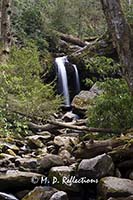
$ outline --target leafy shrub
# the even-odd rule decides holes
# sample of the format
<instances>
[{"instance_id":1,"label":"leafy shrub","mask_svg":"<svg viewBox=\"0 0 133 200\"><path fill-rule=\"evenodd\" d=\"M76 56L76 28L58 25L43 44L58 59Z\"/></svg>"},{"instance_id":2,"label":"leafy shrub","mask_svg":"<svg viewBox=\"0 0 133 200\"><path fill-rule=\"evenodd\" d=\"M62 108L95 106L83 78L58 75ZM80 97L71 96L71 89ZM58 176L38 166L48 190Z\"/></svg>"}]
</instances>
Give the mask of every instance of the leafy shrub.
<instances>
[{"instance_id":1,"label":"leafy shrub","mask_svg":"<svg viewBox=\"0 0 133 200\"><path fill-rule=\"evenodd\" d=\"M88 72L88 76L90 76L90 78L86 78L85 80L85 84L90 87L98 80L103 80L107 78L108 77L114 77L119 75L119 70L120 72L119 68L120 68L119 64L115 62L112 58L108 58L104 56L96 56L85 60L86 69Z\"/></svg>"},{"instance_id":2,"label":"leafy shrub","mask_svg":"<svg viewBox=\"0 0 133 200\"><path fill-rule=\"evenodd\" d=\"M106 128L121 129L127 129L132 127L133 125L133 98L130 94L126 83L123 79L109 79L102 83L99 83L99 87L101 87L104 91L104 93L96 98L94 106L88 108L88 112L87 113L89 126L102 127Z\"/></svg>"},{"instance_id":3,"label":"leafy shrub","mask_svg":"<svg viewBox=\"0 0 133 200\"><path fill-rule=\"evenodd\" d=\"M30 46L23 48L19 49L13 48L11 52L9 63L6 65L1 65L0 68L0 99L1 115L0 120L3 125L1 127L9 127L9 123L7 126L7 122L11 121L12 127L21 127L17 123L14 126L15 119L21 119L20 114L28 118L39 120L39 119L44 120L48 117L54 112L58 110L60 103L60 97L55 95L53 88L50 84L43 84L39 76L42 71L39 61L39 55L36 47L34 44L30 44Z\"/></svg>"}]
</instances>

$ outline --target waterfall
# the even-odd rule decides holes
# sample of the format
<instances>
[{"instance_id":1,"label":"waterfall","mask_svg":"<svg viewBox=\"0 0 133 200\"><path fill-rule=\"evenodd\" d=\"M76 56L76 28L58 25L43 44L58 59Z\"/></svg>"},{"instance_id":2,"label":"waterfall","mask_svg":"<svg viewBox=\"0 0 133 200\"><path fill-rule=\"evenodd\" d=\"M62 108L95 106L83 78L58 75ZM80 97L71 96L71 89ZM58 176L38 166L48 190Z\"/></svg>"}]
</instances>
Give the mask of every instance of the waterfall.
<instances>
[{"instance_id":1,"label":"waterfall","mask_svg":"<svg viewBox=\"0 0 133 200\"><path fill-rule=\"evenodd\" d=\"M61 94L63 94L65 103L65 106L70 107L70 98L68 85L68 81L66 69L65 63L69 63L68 58L67 60L67 56L62 56L64 57L59 57L55 59L55 61L57 68L58 83L59 85L58 87L60 95ZM75 64L71 64L72 68L73 66L74 71L75 83L76 87L75 90L75 94L79 93L80 89L80 85L79 76L77 68Z\"/></svg>"},{"instance_id":2,"label":"waterfall","mask_svg":"<svg viewBox=\"0 0 133 200\"><path fill-rule=\"evenodd\" d=\"M73 64L73 67L75 71L76 85L76 93L79 93L80 91L80 87L79 74L77 68L75 64Z\"/></svg>"},{"instance_id":3,"label":"waterfall","mask_svg":"<svg viewBox=\"0 0 133 200\"><path fill-rule=\"evenodd\" d=\"M65 62L67 61L67 57L65 56L63 57L59 57L55 59L55 62L57 66L58 72L57 71L59 82L59 86L60 90L59 88L61 94L63 94L65 99L65 105L69 107L70 107L70 100L68 87L67 72L66 74Z\"/></svg>"}]
</instances>

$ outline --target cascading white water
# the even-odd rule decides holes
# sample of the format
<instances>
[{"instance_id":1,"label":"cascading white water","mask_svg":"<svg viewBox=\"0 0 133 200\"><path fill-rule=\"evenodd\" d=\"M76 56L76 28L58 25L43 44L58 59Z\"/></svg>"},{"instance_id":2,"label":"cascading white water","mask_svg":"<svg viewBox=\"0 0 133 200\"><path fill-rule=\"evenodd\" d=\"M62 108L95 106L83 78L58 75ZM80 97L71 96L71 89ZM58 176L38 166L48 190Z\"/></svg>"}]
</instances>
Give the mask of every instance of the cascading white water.
<instances>
[{"instance_id":1,"label":"cascading white water","mask_svg":"<svg viewBox=\"0 0 133 200\"><path fill-rule=\"evenodd\" d=\"M55 59L55 62L57 66L58 70L57 74L58 73L59 84L62 84L58 87L60 87L60 92L63 93L65 100L65 105L69 107L70 105L70 100L68 87L67 72L66 74L65 62L67 61L67 57L65 56L63 57L59 57Z\"/></svg>"},{"instance_id":2,"label":"cascading white water","mask_svg":"<svg viewBox=\"0 0 133 200\"><path fill-rule=\"evenodd\" d=\"M57 73L59 85L59 90L60 90L59 92L64 95L65 102L65 106L70 107L70 98L68 84L67 74L66 70L65 63L69 63L68 58L67 60L67 56L62 56L64 57L59 57L55 59L56 67L57 65ZM72 65L75 73L75 81L76 89L75 87L76 91L76 95L80 90L80 84L78 71L76 65L72 64L74 65Z\"/></svg>"},{"instance_id":3,"label":"cascading white water","mask_svg":"<svg viewBox=\"0 0 133 200\"><path fill-rule=\"evenodd\" d=\"M73 67L75 71L76 85L76 93L79 93L80 91L80 85L79 74L77 68L75 64L73 64Z\"/></svg>"}]
</instances>

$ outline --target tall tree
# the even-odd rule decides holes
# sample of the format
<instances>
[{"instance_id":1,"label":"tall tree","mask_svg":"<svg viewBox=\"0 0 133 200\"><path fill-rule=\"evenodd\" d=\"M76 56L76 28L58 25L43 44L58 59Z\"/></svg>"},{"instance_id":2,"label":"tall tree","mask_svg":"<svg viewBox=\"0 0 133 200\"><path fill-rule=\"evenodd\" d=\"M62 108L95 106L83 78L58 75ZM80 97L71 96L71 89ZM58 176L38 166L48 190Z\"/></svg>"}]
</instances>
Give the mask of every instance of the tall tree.
<instances>
[{"instance_id":1,"label":"tall tree","mask_svg":"<svg viewBox=\"0 0 133 200\"><path fill-rule=\"evenodd\" d=\"M109 31L111 32L112 37L117 49L118 54L120 59L123 75L125 78L127 82L132 95L133 95L133 34L129 24L127 22L124 15L121 7L120 0L101 0L102 5L103 9L107 22Z\"/></svg>"},{"instance_id":2,"label":"tall tree","mask_svg":"<svg viewBox=\"0 0 133 200\"><path fill-rule=\"evenodd\" d=\"M4 62L6 59L9 53L10 46L11 42L11 28L10 23L11 25L10 21L11 11L11 0L2 0L1 3L1 41L2 45L1 56L1 62Z\"/></svg>"}]
</instances>

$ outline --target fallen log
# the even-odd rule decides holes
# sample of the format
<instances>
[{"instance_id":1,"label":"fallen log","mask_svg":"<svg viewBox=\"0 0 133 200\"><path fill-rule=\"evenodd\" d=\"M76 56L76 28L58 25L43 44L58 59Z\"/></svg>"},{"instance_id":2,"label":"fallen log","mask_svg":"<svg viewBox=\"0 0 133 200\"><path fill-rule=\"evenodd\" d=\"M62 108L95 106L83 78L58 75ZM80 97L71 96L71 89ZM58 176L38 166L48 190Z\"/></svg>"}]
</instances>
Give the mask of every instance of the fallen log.
<instances>
[{"instance_id":1,"label":"fallen log","mask_svg":"<svg viewBox=\"0 0 133 200\"><path fill-rule=\"evenodd\" d=\"M110 57L114 59L117 59L118 61L118 56L116 51L116 47L113 44L111 39L107 38L108 39L102 39L98 40L98 39L94 41L89 43L89 44L85 46L81 49L69 55L68 58L71 62L75 63L79 60L81 59L81 60L86 57L89 58L89 57L98 56L105 56Z\"/></svg>"},{"instance_id":2,"label":"fallen log","mask_svg":"<svg viewBox=\"0 0 133 200\"><path fill-rule=\"evenodd\" d=\"M120 160L120 156L127 156L129 153L133 155L133 149L131 148L124 148L124 146L124 145L128 144L128 142L132 139L129 137L117 137L119 138L115 138L104 140L93 140L82 142L76 146L73 150L73 155L77 158L88 159L104 153L108 153L115 161L118 160ZM123 147L123 148L119 148L122 147Z\"/></svg>"},{"instance_id":3,"label":"fallen log","mask_svg":"<svg viewBox=\"0 0 133 200\"><path fill-rule=\"evenodd\" d=\"M92 128L94 127L88 128L90 127L84 126L76 125L76 122L67 123L56 121L54 121L48 120L48 124L42 125L38 125L31 122L28 125L30 129L34 130L45 131L49 131L55 129L62 129L67 128L75 130L78 130L84 132L100 132L104 133L102 132L109 133L119 133L122 131L118 130L118 131L110 129L100 128Z\"/></svg>"},{"instance_id":4,"label":"fallen log","mask_svg":"<svg viewBox=\"0 0 133 200\"><path fill-rule=\"evenodd\" d=\"M80 46L81 47L87 46L86 45L86 43L80 39L71 35L64 34L62 33L58 33L58 36L63 40L69 43Z\"/></svg>"}]
</instances>

